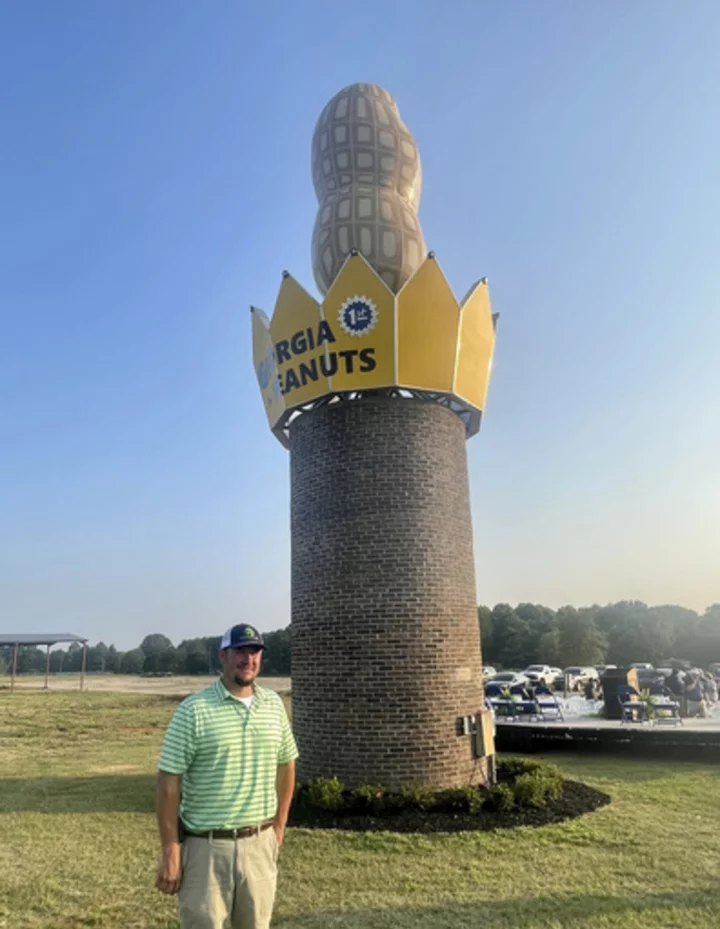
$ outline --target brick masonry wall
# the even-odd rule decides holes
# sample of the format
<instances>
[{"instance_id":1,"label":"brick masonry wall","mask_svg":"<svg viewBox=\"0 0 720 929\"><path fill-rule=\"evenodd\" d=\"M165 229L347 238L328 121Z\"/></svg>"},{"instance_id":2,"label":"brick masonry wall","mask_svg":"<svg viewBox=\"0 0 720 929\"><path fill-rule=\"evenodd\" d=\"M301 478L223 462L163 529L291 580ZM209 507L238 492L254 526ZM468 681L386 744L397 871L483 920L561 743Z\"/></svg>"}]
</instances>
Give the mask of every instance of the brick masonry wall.
<instances>
[{"instance_id":1,"label":"brick masonry wall","mask_svg":"<svg viewBox=\"0 0 720 929\"><path fill-rule=\"evenodd\" d=\"M458 416L430 401L375 397L315 409L295 420L290 429L292 556L292 659L293 723L300 750L299 778L336 775L348 786L372 783L393 787L411 784L451 786L485 781L486 763L473 759L469 735L458 735L458 718L482 709L483 694L464 427Z\"/></svg>"}]
</instances>

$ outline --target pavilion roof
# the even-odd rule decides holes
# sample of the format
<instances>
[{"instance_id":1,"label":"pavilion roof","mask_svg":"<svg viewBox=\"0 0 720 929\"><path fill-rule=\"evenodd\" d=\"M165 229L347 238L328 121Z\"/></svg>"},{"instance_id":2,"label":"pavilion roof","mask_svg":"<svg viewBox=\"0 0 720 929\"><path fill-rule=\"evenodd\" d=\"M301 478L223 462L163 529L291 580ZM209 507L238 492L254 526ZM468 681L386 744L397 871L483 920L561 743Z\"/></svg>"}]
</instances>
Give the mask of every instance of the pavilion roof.
<instances>
[{"instance_id":1,"label":"pavilion roof","mask_svg":"<svg viewBox=\"0 0 720 929\"><path fill-rule=\"evenodd\" d=\"M65 632L63 633L47 633L25 634L0 633L0 646L28 645L32 646L49 645L70 642L87 643L87 638Z\"/></svg>"}]
</instances>

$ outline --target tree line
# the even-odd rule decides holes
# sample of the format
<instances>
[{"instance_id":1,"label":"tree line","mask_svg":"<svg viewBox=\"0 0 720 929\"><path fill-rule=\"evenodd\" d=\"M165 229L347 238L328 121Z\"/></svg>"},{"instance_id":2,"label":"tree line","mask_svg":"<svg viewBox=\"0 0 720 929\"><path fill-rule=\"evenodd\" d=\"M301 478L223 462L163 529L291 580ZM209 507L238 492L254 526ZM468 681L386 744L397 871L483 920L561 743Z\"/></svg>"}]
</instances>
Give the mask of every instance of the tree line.
<instances>
[{"instance_id":1,"label":"tree line","mask_svg":"<svg viewBox=\"0 0 720 929\"><path fill-rule=\"evenodd\" d=\"M523 668L532 663L544 663L561 667L610 663L625 666L637 661L649 661L656 666L670 658L686 659L699 667L720 659L720 603L709 606L702 615L683 607L670 605L650 607L639 601L623 601L607 605L576 608L568 605L555 610L539 604L523 603L513 607L508 604L478 607L483 663L499 668ZM175 646L166 635L148 634L137 648L123 652L102 642L87 648L86 665L88 672L136 674L213 674L219 671L218 652L221 636L186 639ZM285 676L291 673L290 630L286 628L264 634L263 674ZM50 652L50 672L80 672L83 648L73 642L68 649L56 648ZM26 647L18 651L18 672L45 673L45 649ZM0 649L0 673L7 673L11 659L11 648Z\"/></svg>"},{"instance_id":2,"label":"tree line","mask_svg":"<svg viewBox=\"0 0 720 929\"><path fill-rule=\"evenodd\" d=\"M562 668L573 665L615 664L624 668L634 662L647 661L657 667L671 658L685 659L702 668L720 659L720 604L714 604L701 613L675 605L649 606L639 601L622 601L613 604L580 608L564 606L556 610L537 604L522 603L514 607L501 603L492 608L480 605L478 612L481 634L481 645L484 664L507 669L521 669L532 663L543 663Z\"/></svg>"},{"instance_id":3,"label":"tree line","mask_svg":"<svg viewBox=\"0 0 720 929\"><path fill-rule=\"evenodd\" d=\"M86 668L88 672L131 674L214 674L220 670L217 654L221 640L220 636L186 639L175 646L167 636L158 633L146 635L138 647L124 652L102 642L87 647ZM289 628L263 634L265 646L262 665L264 674L286 676L290 674L290 649ZM50 669L52 673L81 671L82 662L82 646L74 642L67 649L55 648L50 652ZM23 647L18 650L17 668L19 673L45 673L47 650L35 647ZM0 673L8 673L12 658L12 647L0 648Z\"/></svg>"}]
</instances>

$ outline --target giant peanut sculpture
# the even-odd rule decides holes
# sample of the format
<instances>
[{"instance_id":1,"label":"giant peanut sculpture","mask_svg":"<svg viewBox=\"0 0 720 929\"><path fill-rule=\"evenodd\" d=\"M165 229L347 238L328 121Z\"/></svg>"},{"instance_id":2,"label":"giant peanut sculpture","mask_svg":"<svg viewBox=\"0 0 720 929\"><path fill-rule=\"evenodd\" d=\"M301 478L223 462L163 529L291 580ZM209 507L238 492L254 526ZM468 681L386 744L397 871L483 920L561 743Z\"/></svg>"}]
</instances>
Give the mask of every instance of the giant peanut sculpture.
<instances>
[{"instance_id":1,"label":"giant peanut sculpture","mask_svg":"<svg viewBox=\"0 0 720 929\"><path fill-rule=\"evenodd\" d=\"M419 266L425 256L425 244L417 215L422 183L420 159L414 139L402 120L392 95L374 84L354 84L335 95L322 111L315 129L312 146L312 171L318 210L312 241L313 270L318 288L324 296L352 248L358 250L395 294Z\"/></svg>"}]
</instances>

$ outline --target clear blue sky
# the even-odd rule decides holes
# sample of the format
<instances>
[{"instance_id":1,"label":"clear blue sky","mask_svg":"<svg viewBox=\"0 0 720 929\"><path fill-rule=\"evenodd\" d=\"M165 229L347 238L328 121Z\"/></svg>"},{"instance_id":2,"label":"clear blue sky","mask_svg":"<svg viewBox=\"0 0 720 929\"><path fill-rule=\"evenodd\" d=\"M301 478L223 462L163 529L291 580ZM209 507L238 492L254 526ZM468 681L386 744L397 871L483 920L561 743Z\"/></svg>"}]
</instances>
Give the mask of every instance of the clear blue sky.
<instances>
[{"instance_id":1,"label":"clear blue sky","mask_svg":"<svg viewBox=\"0 0 720 929\"><path fill-rule=\"evenodd\" d=\"M315 120L330 95L355 80L380 83L394 94L423 158L424 189L420 215L426 239L459 295L479 276L488 275L495 309L501 313L494 375L483 432L469 444L479 602L532 600L553 606L635 598L702 608L720 597L720 157L720 4L715 0L622 0L481 2L245 3L235 0L109 3L14 1L0 9L0 318L0 632L67 630L130 648L151 631L181 638L218 633L234 621L251 620L267 631L289 621L288 459L267 429L251 363L249 303L271 310L284 267L312 287L309 246L315 208L308 149Z\"/></svg>"}]
</instances>

